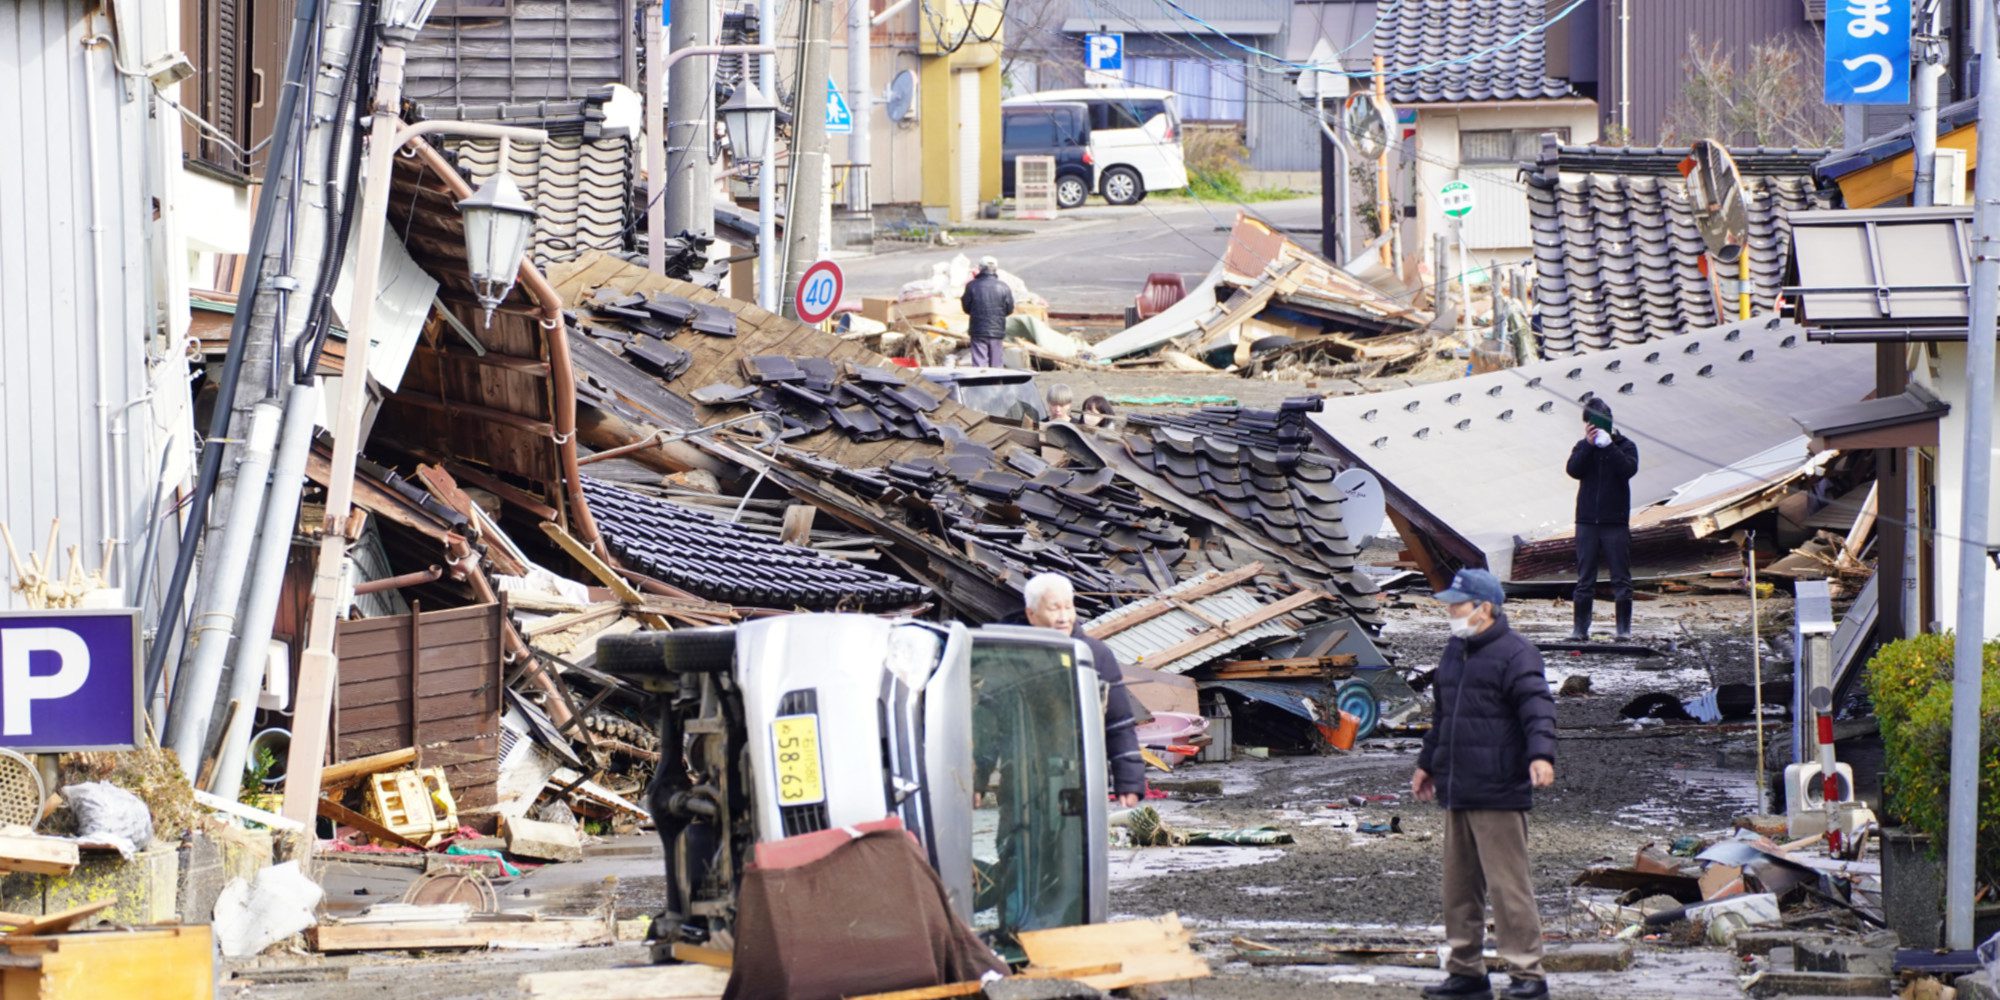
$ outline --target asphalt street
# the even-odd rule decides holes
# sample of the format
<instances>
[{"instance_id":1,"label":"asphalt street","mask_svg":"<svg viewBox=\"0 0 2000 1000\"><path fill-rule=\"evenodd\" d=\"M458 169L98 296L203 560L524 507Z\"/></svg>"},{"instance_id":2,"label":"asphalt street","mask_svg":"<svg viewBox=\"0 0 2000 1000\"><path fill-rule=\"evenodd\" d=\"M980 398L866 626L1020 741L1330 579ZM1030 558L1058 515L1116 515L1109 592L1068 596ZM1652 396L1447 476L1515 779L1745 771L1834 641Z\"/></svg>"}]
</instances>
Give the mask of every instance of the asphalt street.
<instances>
[{"instance_id":1,"label":"asphalt street","mask_svg":"<svg viewBox=\"0 0 2000 1000\"><path fill-rule=\"evenodd\" d=\"M1120 314L1152 272L1179 272L1191 286L1209 271L1221 257L1240 207L1229 203L1150 199L1136 206L1116 207L1093 203L1051 222L1031 224L1035 231L1021 235L959 237L961 246L897 249L842 261L849 297L893 295L907 282L929 275L932 266L962 253L971 258L990 253L1059 311ZM1317 196L1251 205L1256 214L1277 227L1289 230L1305 229L1304 239L1315 240L1320 215Z\"/></svg>"}]
</instances>

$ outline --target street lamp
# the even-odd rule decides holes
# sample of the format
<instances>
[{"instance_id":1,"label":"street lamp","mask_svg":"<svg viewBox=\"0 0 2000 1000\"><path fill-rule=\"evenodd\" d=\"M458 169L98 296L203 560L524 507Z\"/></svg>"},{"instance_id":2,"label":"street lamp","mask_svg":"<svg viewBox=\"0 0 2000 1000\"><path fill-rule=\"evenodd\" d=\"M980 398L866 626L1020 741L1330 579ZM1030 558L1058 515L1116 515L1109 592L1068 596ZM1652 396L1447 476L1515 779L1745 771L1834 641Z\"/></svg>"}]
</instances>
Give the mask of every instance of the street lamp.
<instances>
[{"instance_id":1,"label":"street lamp","mask_svg":"<svg viewBox=\"0 0 2000 1000\"><path fill-rule=\"evenodd\" d=\"M743 83L718 109L738 163L761 162L769 146L777 108L746 75Z\"/></svg>"},{"instance_id":2,"label":"street lamp","mask_svg":"<svg viewBox=\"0 0 2000 1000\"><path fill-rule=\"evenodd\" d=\"M414 39L428 19L437 0L380 0L378 11L378 25L386 36L393 40L407 42Z\"/></svg>"},{"instance_id":3,"label":"street lamp","mask_svg":"<svg viewBox=\"0 0 2000 1000\"><path fill-rule=\"evenodd\" d=\"M476 297L484 310L485 325L489 327L492 314L512 288L531 237L536 211L526 200L505 168L507 162L506 143L503 139L498 171L476 193L456 203L463 217L468 263Z\"/></svg>"}]
</instances>

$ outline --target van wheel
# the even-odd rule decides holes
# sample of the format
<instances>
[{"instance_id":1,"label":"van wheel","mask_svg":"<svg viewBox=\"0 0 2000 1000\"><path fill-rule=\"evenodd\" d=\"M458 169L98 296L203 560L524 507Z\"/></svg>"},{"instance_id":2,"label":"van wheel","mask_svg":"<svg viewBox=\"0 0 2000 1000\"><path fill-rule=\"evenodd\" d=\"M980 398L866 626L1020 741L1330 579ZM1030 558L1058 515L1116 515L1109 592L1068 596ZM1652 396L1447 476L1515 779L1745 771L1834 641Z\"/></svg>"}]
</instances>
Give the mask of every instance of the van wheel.
<instances>
[{"instance_id":1,"label":"van wheel","mask_svg":"<svg viewBox=\"0 0 2000 1000\"><path fill-rule=\"evenodd\" d=\"M1056 188L1057 203L1060 209L1072 209L1083 205L1088 195L1088 187L1083 179L1072 175L1059 176Z\"/></svg>"},{"instance_id":2,"label":"van wheel","mask_svg":"<svg viewBox=\"0 0 2000 1000\"><path fill-rule=\"evenodd\" d=\"M1129 167L1119 166L1106 171L1100 183L1101 191L1107 202L1116 205L1129 205L1136 204L1144 198L1146 192L1142 181L1136 171Z\"/></svg>"}]
</instances>

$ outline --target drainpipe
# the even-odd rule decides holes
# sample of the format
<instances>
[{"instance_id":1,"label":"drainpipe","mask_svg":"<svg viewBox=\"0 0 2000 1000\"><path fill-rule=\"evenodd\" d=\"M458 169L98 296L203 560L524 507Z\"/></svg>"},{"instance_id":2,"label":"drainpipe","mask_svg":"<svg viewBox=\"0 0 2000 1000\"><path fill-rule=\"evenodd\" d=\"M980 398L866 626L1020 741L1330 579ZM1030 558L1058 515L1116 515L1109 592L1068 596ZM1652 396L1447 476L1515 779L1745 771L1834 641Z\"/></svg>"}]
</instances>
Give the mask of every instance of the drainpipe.
<instances>
[{"instance_id":1,"label":"drainpipe","mask_svg":"<svg viewBox=\"0 0 2000 1000\"><path fill-rule=\"evenodd\" d=\"M246 573L261 516L282 410L275 402L267 399L253 407L248 436L237 471L237 490L229 518L223 523L221 537L210 557L215 574L197 612L190 636L190 660L175 676L165 742L176 754L185 775L198 776L225 658L229 650Z\"/></svg>"},{"instance_id":2,"label":"drainpipe","mask_svg":"<svg viewBox=\"0 0 2000 1000\"><path fill-rule=\"evenodd\" d=\"M233 801L241 790L241 779L253 730L254 711L248 709L264 678L266 660L294 536L320 395L320 383L316 380L292 386L285 400L282 436L273 465L248 587L245 591L226 703L240 703L247 709L225 715L226 727L221 736L217 765L208 790ZM239 478L239 495L248 484Z\"/></svg>"},{"instance_id":3,"label":"drainpipe","mask_svg":"<svg viewBox=\"0 0 2000 1000\"><path fill-rule=\"evenodd\" d=\"M103 239L103 203L98 187L100 160L97 135L99 117L96 85L93 78L83 86L89 214L88 224L93 298L91 309L95 355L94 384L97 427L96 454L99 529L105 542L123 544L123 528L115 523L114 504L123 505L125 497L121 474L113 471L117 464L112 460L111 409L106 376L110 364L104 311L124 298L106 287ZM97 33L83 41L86 72L89 76L91 56L99 47L112 45L110 37Z\"/></svg>"},{"instance_id":4,"label":"drainpipe","mask_svg":"<svg viewBox=\"0 0 2000 1000\"><path fill-rule=\"evenodd\" d=\"M1630 111L1630 0L1620 0L1619 107L1620 124L1625 133L1625 141L1632 142Z\"/></svg>"}]
</instances>

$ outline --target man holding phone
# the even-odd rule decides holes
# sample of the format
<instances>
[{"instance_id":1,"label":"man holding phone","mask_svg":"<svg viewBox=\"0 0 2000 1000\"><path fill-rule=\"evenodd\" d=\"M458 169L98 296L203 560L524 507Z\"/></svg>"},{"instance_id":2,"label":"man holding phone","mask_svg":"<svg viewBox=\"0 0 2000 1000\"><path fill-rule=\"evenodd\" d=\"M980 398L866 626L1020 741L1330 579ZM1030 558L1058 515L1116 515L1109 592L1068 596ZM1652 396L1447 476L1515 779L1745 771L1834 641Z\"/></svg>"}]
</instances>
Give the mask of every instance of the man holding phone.
<instances>
[{"instance_id":1,"label":"man holding phone","mask_svg":"<svg viewBox=\"0 0 2000 1000\"><path fill-rule=\"evenodd\" d=\"M1636 444L1615 430L1610 406L1594 394L1584 402L1584 435L1573 447L1567 465L1568 476L1579 481L1575 528L1578 574L1574 595L1574 625L1570 641L1588 641L1600 562L1609 574L1613 588L1616 613L1616 638L1620 641L1630 640L1633 593L1630 566L1630 482L1640 466Z\"/></svg>"}]
</instances>

